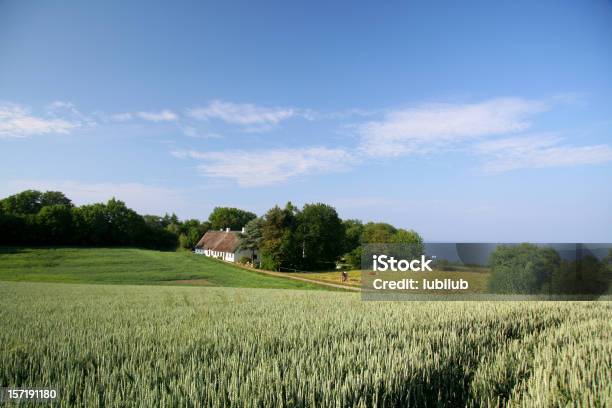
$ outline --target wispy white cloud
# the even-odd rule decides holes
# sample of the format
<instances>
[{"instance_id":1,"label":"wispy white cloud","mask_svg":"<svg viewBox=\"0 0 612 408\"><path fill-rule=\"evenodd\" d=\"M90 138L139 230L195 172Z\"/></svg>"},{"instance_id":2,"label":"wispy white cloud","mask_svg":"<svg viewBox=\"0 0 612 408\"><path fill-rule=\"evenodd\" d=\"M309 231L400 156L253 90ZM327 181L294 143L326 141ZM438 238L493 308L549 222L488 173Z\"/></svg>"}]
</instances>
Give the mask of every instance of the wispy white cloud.
<instances>
[{"instance_id":1,"label":"wispy white cloud","mask_svg":"<svg viewBox=\"0 0 612 408\"><path fill-rule=\"evenodd\" d=\"M79 124L83 127L92 127L97 125L96 120L91 116L80 111L74 103L65 101L56 100L45 107L46 114L50 117L71 121Z\"/></svg>"},{"instance_id":2,"label":"wispy white cloud","mask_svg":"<svg viewBox=\"0 0 612 408\"><path fill-rule=\"evenodd\" d=\"M193 108L188 110L188 115L195 119L201 120L216 119L221 120L227 123L243 126L248 130L266 130L283 121L300 114L296 109L285 107L267 107L246 103L242 104L217 100L213 100L207 106ZM307 112L303 116L307 117L311 114Z\"/></svg>"},{"instance_id":3,"label":"wispy white cloud","mask_svg":"<svg viewBox=\"0 0 612 408\"><path fill-rule=\"evenodd\" d=\"M357 127L361 140L359 149L367 155L386 157L402 156L407 154L424 153L451 145L457 142L487 136L523 131L530 127L529 117L548 108L546 103L515 98L500 98L472 104L428 104L406 109L390 111L381 120L365 122Z\"/></svg>"},{"instance_id":4,"label":"wispy white cloud","mask_svg":"<svg viewBox=\"0 0 612 408\"><path fill-rule=\"evenodd\" d=\"M214 133L200 130L195 127L191 126L181 126L182 133L189 137L193 138L208 139L212 139L221 138L221 135Z\"/></svg>"},{"instance_id":5,"label":"wispy white cloud","mask_svg":"<svg viewBox=\"0 0 612 408\"><path fill-rule=\"evenodd\" d=\"M553 135L533 135L500 139L480 143L475 146L474 151L485 158L483 169L489 172L502 172L519 169L532 168L566 167L584 165L600 164L612 161L612 147L603 144L580 146L562 144L563 139Z\"/></svg>"},{"instance_id":6,"label":"wispy white cloud","mask_svg":"<svg viewBox=\"0 0 612 408\"><path fill-rule=\"evenodd\" d=\"M110 119L114 121L121 122L125 122L133 119L134 115L133 114L128 112L123 112L125 113L118 113L110 115Z\"/></svg>"},{"instance_id":7,"label":"wispy white cloud","mask_svg":"<svg viewBox=\"0 0 612 408\"><path fill-rule=\"evenodd\" d=\"M46 110L48 113L53 115L64 112L68 112L78 116L82 115L81 113L72 102L62 101L57 100L51 103L46 106Z\"/></svg>"},{"instance_id":8,"label":"wispy white cloud","mask_svg":"<svg viewBox=\"0 0 612 408\"><path fill-rule=\"evenodd\" d=\"M308 174L318 174L345 170L353 160L350 153L343 149L335 149L323 147L310 147L308 148L280 149L253 151L234 150L230 151L200 152L191 150L185 151L174 151L170 153L179 158L193 158L201 161L197 168L201 174L209 178L232 180L242 187L263 186L280 184L296 177Z\"/></svg>"},{"instance_id":9,"label":"wispy white cloud","mask_svg":"<svg viewBox=\"0 0 612 408\"><path fill-rule=\"evenodd\" d=\"M143 111L135 113L135 117L136 116L144 120L155 122L174 121L178 119L178 115L169 110L163 110L158 112L147 112Z\"/></svg>"},{"instance_id":10,"label":"wispy white cloud","mask_svg":"<svg viewBox=\"0 0 612 408\"><path fill-rule=\"evenodd\" d=\"M17 104L9 103L0 104L0 138L22 138L36 135L51 134L68 134L72 130L82 125L79 121L71 120L55 117L46 117L33 115L29 110Z\"/></svg>"},{"instance_id":11,"label":"wispy white cloud","mask_svg":"<svg viewBox=\"0 0 612 408\"><path fill-rule=\"evenodd\" d=\"M155 122L169 122L178 120L179 118L177 114L170 110L166 109L161 111L148 111L130 112L126 112L116 113L109 116L110 120L117 122L126 122L135 119L141 119L146 121Z\"/></svg>"}]
</instances>

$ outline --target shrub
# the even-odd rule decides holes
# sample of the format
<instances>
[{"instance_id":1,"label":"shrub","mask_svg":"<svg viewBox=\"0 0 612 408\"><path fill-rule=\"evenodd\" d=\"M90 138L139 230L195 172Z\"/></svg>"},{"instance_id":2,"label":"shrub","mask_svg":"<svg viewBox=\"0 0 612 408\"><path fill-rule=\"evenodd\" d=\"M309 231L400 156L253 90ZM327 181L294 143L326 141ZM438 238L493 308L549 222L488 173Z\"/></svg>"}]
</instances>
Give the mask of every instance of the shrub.
<instances>
[{"instance_id":1,"label":"shrub","mask_svg":"<svg viewBox=\"0 0 612 408\"><path fill-rule=\"evenodd\" d=\"M489 289L494 293L517 294L535 294L540 293L544 285L550 281L552 276L559 267L561 262L560 256L554 249L541 247L531 244L521 244L516 246L500 245L491 255L489 261L491 269L491 276L489 282Z\"/></svg>"}]
</instances>

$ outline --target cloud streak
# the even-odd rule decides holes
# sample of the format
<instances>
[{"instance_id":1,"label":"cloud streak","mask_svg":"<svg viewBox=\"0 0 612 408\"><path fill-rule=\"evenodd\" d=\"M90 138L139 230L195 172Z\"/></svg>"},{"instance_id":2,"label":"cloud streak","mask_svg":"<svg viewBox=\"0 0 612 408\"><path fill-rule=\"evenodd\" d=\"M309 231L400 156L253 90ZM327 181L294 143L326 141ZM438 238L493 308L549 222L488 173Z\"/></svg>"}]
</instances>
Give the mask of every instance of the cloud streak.
<instances>
[{"instance_id":1,"label":"cloud streak","mask_svg":"<svg viewBox=\"0 0 612 408\"><path fill-rule=\"evenodd\" d=\"M279 149L252 151L234 150L230 151L200 152L191 150L187 151L175 151L171 152L175 157L196 159L202 162L196 167L200 173L208 178L230 180L242 187L256 187L280 184L299 176L341 171L347 169L348 164L353 160L349 152L343 149L335 149L324 147L307 147L309 148Z\"/></svg>"},{"instance_id":2,"label":"cloud streak","mask_svg":"<svg viewBox=\"0 0 612 408\"><path fill-rule=\"evenodd\" d=\"M429 104L401 110L389 111L381 120L365 122L357 127L360 138L360 150L366 155L378 157L395 157L410 154L425 153L452 145L459 142L482 137L523 131L531 126L529 117L548 108L545 103L515 98L500 98L473 104Z\"/></svg>"},{"instance_id":3,"label":"cloud streak","mask_svg":"<svg viewBox=\"0 0 612 408\"><path fill-rule=\"evenodd\" d=\"M72 121L54 117L50 118L32 115L26 108L19 105L10 103L0 104L0 138L23 138L37 135L52 134L68 134L74 129L80 127L81 123L77 121Z\"/></svg>"},{"instance_id":4,"label":"cloud streak","mask_svg":"<svg viewBox=\"0 0 612 408\"><path fill-rule=\"evenodd\" d=\"M492 141L483 142L475 146L475 152L486 158L483 167L486 172L497 173L520 169L537 168L568 167L583 165L590 165L601 164L612 161L612 150L610 146L601 144L595 145L576 146L562 143L563 139L549 135L526 136L500 139Z\"/></svg>"},{"instance_id":5,"label":"cloud streak","mask_svg":"<svg viewBox=\"0 0 612 408\"><path fill-rule=\"evenodd\" d=\"M180 118L178 116L175 112L165 109L161 111L151 111L127 112L117 113L110 115L110 119L117 122L124 122L129 121L135 119L139 119L147 121L156 123L161 122L169 122L176 121Z\"/></svg>"},{"instance_id":6,"label":"cloud streak","mask_svg":"<svg viewBox=\"0 0 612 408\"><path fill-rule=\"evenodd\" d=\"M198 120L203 120L216 119L231 124L243 126L248 130L267 129L298 115L298 111L292 108L282 107L267 107L246 103L242 104L218 100L214 100L204 107L196 107L188 110L188 116Z\"/></svg>"},{"instance_id":7,"label":"cloud streak","mask_svg":"<svg viewBox=\"0 0 612 408\"><path fill-rule=\"evenodd\" d=\"M135 115L141 119L154 122L161 122L174 121L178 119L178 115L169 110L164 110L157 112L148 112L144 111L138 112Z\"/></svg>"}]
</instances>

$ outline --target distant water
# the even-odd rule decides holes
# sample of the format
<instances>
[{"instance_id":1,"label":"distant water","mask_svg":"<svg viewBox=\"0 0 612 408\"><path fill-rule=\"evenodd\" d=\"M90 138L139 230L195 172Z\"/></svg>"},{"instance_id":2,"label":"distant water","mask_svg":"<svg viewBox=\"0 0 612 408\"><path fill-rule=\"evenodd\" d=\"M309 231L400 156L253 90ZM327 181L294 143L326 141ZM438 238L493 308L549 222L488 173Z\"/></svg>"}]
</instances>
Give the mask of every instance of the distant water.
<instances>
[{"instance_id":1,"label":"distant water","mask_svg":"<svg viewBox=\"0 0 612 408\"><path fill-rule=\"evenodd\" d=\"M434 256L438 259L444 259L454 263L481 265L487 265L490 254L500 245L505 245L512 246L519 245L519 243L451 243L427 242L424 244L426 253L429 257ZM552 243L550 244L538 243L536 245L543 247L552 247L557 251L562 259L569 261L574 261L589 255L594 257L600 260L604 258L612 247L612 243Z\"/></svg>"}]
</instances>

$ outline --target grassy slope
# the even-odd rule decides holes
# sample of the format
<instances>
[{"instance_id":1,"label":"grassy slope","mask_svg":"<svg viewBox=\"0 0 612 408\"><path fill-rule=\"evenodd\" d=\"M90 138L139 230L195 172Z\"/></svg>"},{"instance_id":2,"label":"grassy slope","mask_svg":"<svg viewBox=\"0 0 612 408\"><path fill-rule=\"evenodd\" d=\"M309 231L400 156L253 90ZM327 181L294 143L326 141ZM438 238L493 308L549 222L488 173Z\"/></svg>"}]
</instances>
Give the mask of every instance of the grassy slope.
<instances>
[{"instance_id":1,"label":"grassy slope","mask_svg":"<svg viewBox=\"0 0 612 408\"><path fill-rule=\"evenodd\" d=\"M196 280L198 285L215 286L301 289L322 289L321 286L293 280L268 276L238 268L223 262L185 252L162 252L138 249L125 248L10 248L0 248L0 280L52 282L85 283L140 284L179 284L181 280Z\"/></svg>"}]
</instances>

